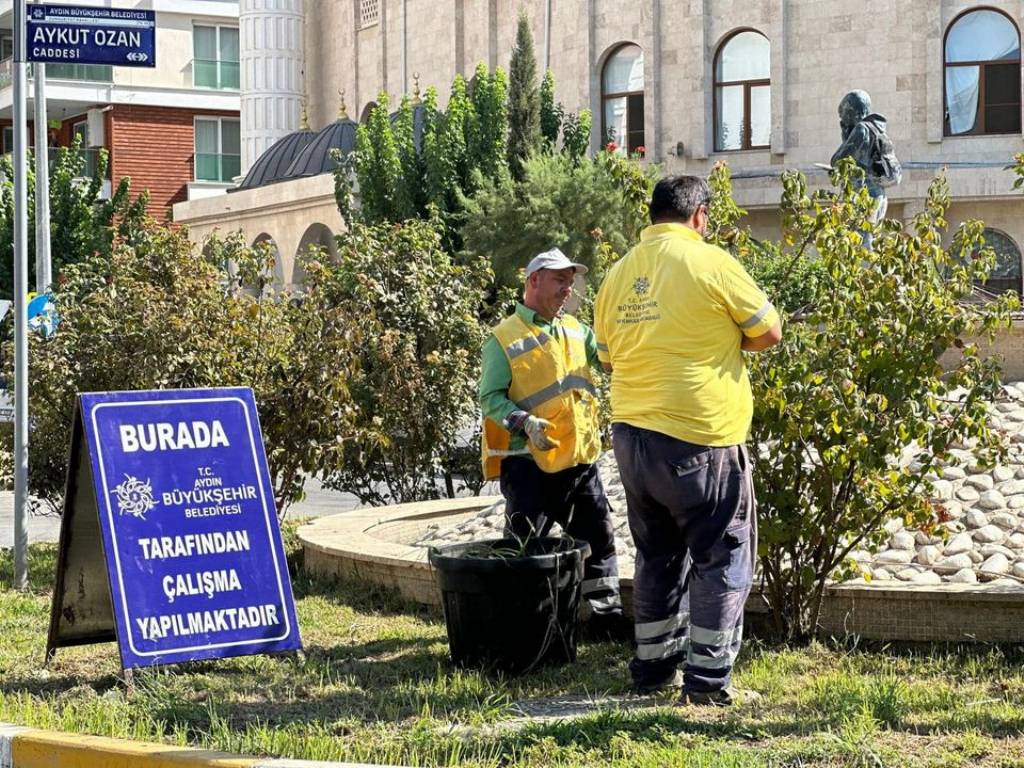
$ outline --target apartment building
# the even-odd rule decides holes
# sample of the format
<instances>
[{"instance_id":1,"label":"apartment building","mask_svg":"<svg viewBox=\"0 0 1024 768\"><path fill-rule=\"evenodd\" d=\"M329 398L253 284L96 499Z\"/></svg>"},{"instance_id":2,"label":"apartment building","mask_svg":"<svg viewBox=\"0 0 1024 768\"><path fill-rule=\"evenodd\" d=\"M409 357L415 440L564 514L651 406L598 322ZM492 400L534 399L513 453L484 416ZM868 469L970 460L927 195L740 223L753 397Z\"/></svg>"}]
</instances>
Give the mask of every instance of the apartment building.
<instances>
[{"instance_id":1,"label":"apartment building","mask_svg":"<svg viewBox=\"0 0 1024 768\"><path fill-rule=\"evenodd\" d=\"M109 153L108 179L131 178L133 191L150 190L149 212L160 218L168 216L174 203L225 192L240 173L239 60L238 2L234 0L76 0L75 4L153 10L156 14L156 68L143 68L74 64L46 64L46 92L49 149L71 145L77 135L90 173L101 149ZM11 64L13 49L13 2L4 0L0 4L0 151L7 153L13 150ZM30 67L28 92L31 118L34 86ZM30 123L30 143L34 142L34 130Z\"/></svg>"}]
</instances>

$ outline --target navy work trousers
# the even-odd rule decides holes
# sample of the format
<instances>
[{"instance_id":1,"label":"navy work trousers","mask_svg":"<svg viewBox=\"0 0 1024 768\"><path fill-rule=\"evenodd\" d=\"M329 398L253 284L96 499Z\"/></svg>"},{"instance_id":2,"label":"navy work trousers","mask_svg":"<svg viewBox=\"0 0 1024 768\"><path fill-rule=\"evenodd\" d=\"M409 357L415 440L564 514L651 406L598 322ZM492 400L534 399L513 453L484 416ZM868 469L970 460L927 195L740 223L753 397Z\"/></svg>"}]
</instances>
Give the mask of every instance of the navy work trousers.
<instances>
[{"instance_id":1,"label":"navy work trousers","mask_svg":"<svg viewBox=\"0 0 1024 768\"><path fill-rule=\"evenodd\" d=\"M633 591L633 604L637 653L630 666L635 685L649 685L668 678L683 663L684 690L704 692L727 688L741 642L744 605L752 584L756 542L755 506L749 459L745 446L711 447L692 444L652 431L617 422L613 427L613 443L626 494L629 523L637 549Z\"/></svg>"},{"instance_id":2,"label":"navy work trousers","mask_svg":"<svg viewBox=\"0 0 1024 768\"><path fill-rule=\"evenodd\" d=\"M546 536L556 521L565 533L590 544L591 554L584 565L584 579L581 592L595 614L620 613L622 609L611 511L596 464L584 464L553 473L543 472L531 458L513 456L502 459L501 465L500 487L506 501L506 534L523 539L529 536Z\"/></svg>"}]
</instances>

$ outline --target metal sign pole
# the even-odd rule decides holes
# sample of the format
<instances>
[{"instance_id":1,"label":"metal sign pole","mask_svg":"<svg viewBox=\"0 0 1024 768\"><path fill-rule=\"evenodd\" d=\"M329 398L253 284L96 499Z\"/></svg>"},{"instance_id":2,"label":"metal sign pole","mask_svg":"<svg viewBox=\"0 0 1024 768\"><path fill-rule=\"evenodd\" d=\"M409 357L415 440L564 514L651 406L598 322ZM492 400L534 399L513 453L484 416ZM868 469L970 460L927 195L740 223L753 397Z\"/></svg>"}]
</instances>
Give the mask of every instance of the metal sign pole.
<instances>
[{"instance_id":1,"label":"metal sign pole","mask_svg":"<svg viewBox=\"0 0 1024 768\"><path fill-rule=\"evenodd\" d=\"M14 378L15 390L14 451L15 516L14 535L14 587L22 591L28 587L28 401L27 280L27 137L26 114L26 31L25 0L13 0L14 21L13 102L13 124L14 146L13 158L14 194L14 272L15 354Z\"/></svg>"},{"instance_id":2,"label":"metal sign pole","mask_svg":"<svg viewBox=\"0 0 1024 768\"><path fill-rule=\"evenodd\" d=\"M35 196L36 252L35 256L36 278L36 292L41 293L48 291L52 281L51 267L49 196L49 172L47 131L48 127L45 88L45 63L35 63L33 67L34 94L35 160L36 181ZM38 5L44 0L35 0Z\"/></svg>"}]
</instances>

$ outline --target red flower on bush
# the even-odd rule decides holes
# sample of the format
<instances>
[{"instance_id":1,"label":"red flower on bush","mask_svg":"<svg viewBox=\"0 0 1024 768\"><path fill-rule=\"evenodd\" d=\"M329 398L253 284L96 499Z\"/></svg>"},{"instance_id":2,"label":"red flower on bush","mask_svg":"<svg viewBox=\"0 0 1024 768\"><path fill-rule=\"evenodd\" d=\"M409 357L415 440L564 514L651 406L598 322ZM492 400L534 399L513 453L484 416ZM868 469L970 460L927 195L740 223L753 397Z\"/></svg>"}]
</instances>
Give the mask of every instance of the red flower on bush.
<instances>
[{"instance_id":1,"label":"red flower on bush","mask_svg":"<svg viewBox=\"0 0 1024 768\"><path fill-rule=\"evenodd\" d=\"M617 142L611 141L606 144L606 151L610 152L615 152L618 148Z\"/></svg>"},{"instance_id":2,"label":"red flower on bush","mask_svg":"<svg viewBox=\"0 0 1024 768\"><path fill-rule=\"evenodd\" d=\"M641 158L645 156L646 150L645 146L641 145L636 148L635 154Z\"/></svg>"}]
</instances>

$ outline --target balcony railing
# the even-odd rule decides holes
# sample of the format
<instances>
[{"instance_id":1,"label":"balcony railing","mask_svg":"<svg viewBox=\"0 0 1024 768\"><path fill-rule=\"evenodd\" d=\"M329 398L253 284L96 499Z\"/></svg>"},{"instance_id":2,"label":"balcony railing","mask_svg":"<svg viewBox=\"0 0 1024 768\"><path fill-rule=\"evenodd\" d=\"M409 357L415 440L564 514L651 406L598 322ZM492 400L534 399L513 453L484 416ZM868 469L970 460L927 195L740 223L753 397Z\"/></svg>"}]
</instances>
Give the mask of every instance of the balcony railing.
<instances>
[{"instance_id":1,"label":"balcony railing","mask_svg":"<svg viewBox=\"0 0 1024 768\"><path fill-rule=\"evenodd\" d=\"M47 80L69 80L93 82L112 82L113 67L106 65L74 64L57 64L51 63L46 65L46 74ZM13 74L12 58L0 59L0 89L8 87L12 84ZM32 77L32 69L30 65L27 77Z\"/></svg>"},{"instance_id":2,"label":"balcony railing","mask_svg":"<svg viewBox=\"0 0 1024 768\"><path fill-rule=\"evenodd\" d=\"M83 148L77 150L79 156L85 160L85 168L80 172L79 176L85 178L93 178L99 162L100 148ZM48 150L48 159L51 170L57 157L59 150L64 147L50 147ZM111 179L109 161L106 170L104 174L104 178ZM70 151L72 148L66 148Z\"/></svg>"},{"instance_id":3,"label":"balcony railing","mask_svg":"<svg viewBox=\"0 0 1024 768\"><path fill-rule=\"evenodd\" d=\"M77 174L76 178L91 178L95 173L99 160L100 149L96 148L80 148L77 153L84 159L85 163L84 168ZM48 156L48 162L51 172L60 149L71 149L63 147L49 147L47 152ZM103 178L110 180L111 176L109 162ZM9 158L11 153L6 153L4 156Z\"/></svg>"},{"instance_id":4,"label":"balcony railing","mask_svg":"<svg viewBox=\"0 0 1024 768\"><path fill-rule=\"evenodd\" d=\"M235 61L198 59L193 59L193 79L195 87L228 90L238 90L240 86L240 77L239 62Z\"/></svg>"},{"instance_id":5,"label":"balcony railing","mask_svg":"<svg viewBox=\"0 0 1024 768\"><path fill-rule=\"evenodd\" d=\"M197 181L228 182L240 174L240 154L219 154L195 153L195 177Z\"/></svg>"},{"instance_id":6,"label":"balcony railing","mask_svg":"<svg viewBox=\"0 0 1024 768\"><path fill-rule=\"evenodd\" d=\"M113 67L108 65L80 64L64 64L48 63L46 67L46 80L58 79L82 81L113 82Z\"/></svg>"}]
</instances>

